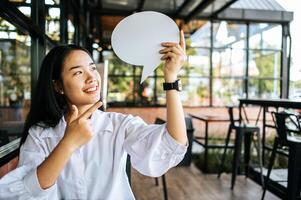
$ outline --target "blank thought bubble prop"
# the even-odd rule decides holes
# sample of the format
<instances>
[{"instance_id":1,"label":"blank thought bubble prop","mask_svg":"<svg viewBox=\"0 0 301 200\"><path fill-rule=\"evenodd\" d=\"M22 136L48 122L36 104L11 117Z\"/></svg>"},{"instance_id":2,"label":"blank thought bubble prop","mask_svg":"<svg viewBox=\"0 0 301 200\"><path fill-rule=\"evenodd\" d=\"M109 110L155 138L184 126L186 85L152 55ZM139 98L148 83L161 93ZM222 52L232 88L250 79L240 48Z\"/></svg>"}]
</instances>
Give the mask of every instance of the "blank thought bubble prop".
<instances>
[{"instance_id":1,"label":"blank thought bubble prop","mask_svg":"<svg viewBox=\"0 0 301 200\"><path fill-rule=\"evenodd\" d=\"M112 34L111 41L112 46L114 51L119 58L125 62L134 65L138 65L143 66L143 70L141 79L141 83L156 69L161 62L160 58L163 56L158 52L163 48L161 45L162 42L174 42L179 43L180 38L179 34L179 30L177 25L172 19L165 15L161 13L150 11L146 11L133 14L125 18L117 24Z\"/></svg>"}]
</instances>

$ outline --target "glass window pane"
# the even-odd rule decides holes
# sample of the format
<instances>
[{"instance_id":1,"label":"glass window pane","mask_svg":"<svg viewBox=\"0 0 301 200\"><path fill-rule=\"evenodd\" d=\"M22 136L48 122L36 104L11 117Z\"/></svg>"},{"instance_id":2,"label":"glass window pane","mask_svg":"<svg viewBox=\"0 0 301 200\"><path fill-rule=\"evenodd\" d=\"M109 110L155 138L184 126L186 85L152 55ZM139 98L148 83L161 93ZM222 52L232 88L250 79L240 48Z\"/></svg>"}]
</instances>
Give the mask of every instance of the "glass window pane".
<instances>
[{"instance_id":1,"label":"glass window pane","mask_svg":"<svg viewBox=\"0 0 301 200\"><path fill-rule=\"evenodd\" d=\"M60 1L61 0L45 0L45 4L50 5L59 5Z\"/></svg>"},{"instance_id":2,"label":"glass window pane","mask_svg":"<svg viewBox=\"0 0 301 200\"><path fill-rule=\"evenodd\" d=\"M181 78L183 89L180 96L183 104L185 106L208 106L209 104L209 79L207 78ZM163 86L164 78L158 78L157 85L157 103L161 105L165 105L166 103L166 91L163 91Z\"/></svg>"},{"instance_id":3,"label":"glass window pane","mask_svg":"<svg viewBox=\"0 0 301 200\"><path fill-rule=\"evenodd\" d=\"M249 77L262 77L279 78L280 76L281 56L281 52L279 51L256 50L250 50L249 53L249 71L248 73Z\"/></svg>"},{"instance_id":4,"label":"glass window pane","mask_svg":"<svg viewBox=\"0 0 301 200\"><path fill-rule=\"evenodd\" d=\"M188 51L189 47L210 47L210 29L211 23L207 21L195 21L188 24L193 27L188 27L189 32L193 32L190 37L191 38L187 39L187 49Z\"/></svg>"},{"instance_id":5,"label":"glass window pane","mask_svg":"<svg viewBox=\"0 0 301 200\"><path fill-rule=\"evenodd\" d=\"M156 86L157 90L156 89L157 93L157 100L156 104L161 105L166 105L166 93L163 89L164 78L160 77L162 78L157 78Z\"/></svg>"},{"instance_id":6,"label":"glass window pane","mask_svg":"<svg viewBox=\"0 0 301 200\"><path fill-rule=\"evenodd\" d=\"M21 136L23 124L30 105L31 91L31 85L30 50L31 39L29 35L23 33L7 21L0 17L0 90L0 128L1 132L0 143L0 147Z\"/></svg>"},{"instance_id":7,"label":"glass window pane","mask_svg":"<svg viewBox=\"0 0 301 200\"><path fill-rule=\"evenodd\" d=\"M29 6L18 6L17 8L25 15L30 18L31 16L31 7Z\"/></svg>"},{"instance_id":8,"label":"glass window pane","mask_svg":"<svg viewBox=\"0 0 301 200\"><path fill-rule=\"evenodd\" d=\"M301 97L301 79L297 80L292 80L290 81L289 90L289 98L291 99L295 99L293 100L299 99L300 101Z\"/></svg>"},{"instance_id":9,"label":"glass window pane","mask_svg":"<svg viewBox=\"0 0 301 200\"><path fill-rule=\"evenodd\" d=\"M139 66L133 66L134 68L134 72L135 76L141 77L142 71L143 68Z\"/></svg>"},{"instance_id":10,"label":"glass window pane","mask_svg":"<svg viewBox=\"0 0 301 200\"><path fill-rule=\"evenodd\" d=\"M67 22L68 36L68 43L70 44L74 43L73 39L74 41L75 28L71 20L69 18Z\"/></svg>"},{"instance_id":11,"label":"glass window pane","mask_svg":"<svg viewBox=\"0 0 301 200\"><path fill-rule=\"evenodd\" d=\"M216 47L221 47L225 48L229 47L236 48L245 48L246 44L246 34L247 28L246 24L241 24L223 21L217 23L213 23L213 46Z\"/></svg>"},{"instance_id":12,"label":"glass window pane","mask_svg":"<svg viewBox=\"0 0 301 200\"><path fill-rule=\"evenodd\" d=\"M253 79L249 79L248 93L248 97L251 98L279 98L280 96L280 81L278 80L273 80L259 79L255 79L251 78Z\"/></svg>"},{"instance_id":13,"label":"glass window pane","mask_svg":"<svg viewBox=\"0 0 301 200\"><path fill-rule=\"evenodd\" d=\"M109 105L114 105L119 104L117 105L122 105L126 106L126 103L133 103L133 98L132 96L134 84L133 83L133 79L128 77L109 77L108 80L108 93L107 100Z\"/></svg>"},{"instance_id":14,"label":"glass window pane","mask_svg":"<svg viewBox=\"0 0 301 200\"><path fill-rule=\"evenodd\" d=\"M233 105L237 105L238 103L238 99L244 97L243 90L243 79L230 79L214 78L213 81L213 106L220 106Z\"/></svg>"},{"instance_id":15,"label":"glass window pane","mask_svg":"<svg viewBox=\"0 0 301 200\"><path fill-rule=\"evenodd\" d=\"M259 23L252 23L254 24L250 24L249 41L249 48L258 49L276 49L280 50L281 49L282 39L282 29L281 25L277 24Z\"/></svg>"},{"instance_id":16,"label":"glass window pane","mask_svg":"<svg viewBox=\"0 0 301 200\"><path fill-rule=\"evenodd\" d=\"M46 33L52 40L59 41L60 39L60 9L58 8L49 7L48 10L46 6L46 21L45 28Z\"/></svg>"},{"instance_id":17,"label":"glass window pane","mask_svg":"<svg viewBox=\"0 0 301 200\"><path fill-rule=\"evenodd\" d=\"M227 49L214 49L213 52L212 60L213 68L213 76L216 77L227 76L236 77L240 76L241 77L245 75L246 55L245 50L237 49L225 48Z\"/></svg>"},{"instance_id":18,"label":"glass window pane","mask_svg":"<svg viewBox=\"0 0 301 200\"><path fill-rule=\"evenodd\" d=\"M126 76L133 75L133 66L124 62L115 56L112 56L110 60L109 61L109 71L108 69L109 76L112 75L122 75Z\"/></svg>"},{"instance_id":19,"label":"glass window pane","mask_svg":"<svg viewBox=\"0 0 301 200\"><path fill-rule=\"evenodd\" d=\"M299 65L295 64L291 66L290 71L290 77L289 94L289 98L294 99L301 99L301 70Z\"/></svg>"},{"instance_id":20,"label":"glass window pane","mask_svg":"<svg viewBox=\"0 0 301 200\"><path fill-rule=\"evenodd\" d=\"M186 76L209 76L210 64L210 50L206 48L193 48L195 52L190 55L187 52L188 56L187 63L185 64L181 70L179 75ZM192 48L189 50L192 51Z\"/></svg>"},{"instance_id":21,"label":"glass window pane","mask_svg":"<svg viewBox=\"0 0 301 200\"><path fill-rule=\"evenodd\" d=\"M9 0L10 3L17 7L17 9L18 9L25 15L30 18L31 16L31 7L30 5L31 1L29 0Z\"/></svg>"},{"instance_id":22,"label":"glass window pane","mask_svg":"<svg viewBox=\"0 0 301 200\"><path fill-rule=\"evenodd\" d=\"M135 78L135 91L134 96L135 94L135 105L140 106L147 106L152 105L155 103L154 100L154 95L155 79L151 77L148 77L144 82L140 84L140 77L136 77L138 78Z\"/></svg>"}]
</instances>

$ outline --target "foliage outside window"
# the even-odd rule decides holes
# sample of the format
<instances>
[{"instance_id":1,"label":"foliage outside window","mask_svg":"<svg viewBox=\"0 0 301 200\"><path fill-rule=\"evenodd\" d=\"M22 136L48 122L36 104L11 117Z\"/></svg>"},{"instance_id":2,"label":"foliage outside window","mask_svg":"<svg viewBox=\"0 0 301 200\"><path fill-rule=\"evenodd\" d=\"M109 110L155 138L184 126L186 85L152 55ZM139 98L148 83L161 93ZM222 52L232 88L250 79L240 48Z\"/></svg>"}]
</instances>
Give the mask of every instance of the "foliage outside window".
<instances>
[{"instance_id":1,"label":"foliage outside window","mask_svg":"<svg viewBox=\"0 0 301 200\"><path fill-rule=\"evenodd\" d=\"M30 98L30 46L30 38L28 35L22 34L11 24L0 17L0 65L1 63L0 70L1 79L0 84L1 84L0 89L1 92L0 101L1 106L21 106L24 102L24 98Z\"/></svg>"}]
</instances>

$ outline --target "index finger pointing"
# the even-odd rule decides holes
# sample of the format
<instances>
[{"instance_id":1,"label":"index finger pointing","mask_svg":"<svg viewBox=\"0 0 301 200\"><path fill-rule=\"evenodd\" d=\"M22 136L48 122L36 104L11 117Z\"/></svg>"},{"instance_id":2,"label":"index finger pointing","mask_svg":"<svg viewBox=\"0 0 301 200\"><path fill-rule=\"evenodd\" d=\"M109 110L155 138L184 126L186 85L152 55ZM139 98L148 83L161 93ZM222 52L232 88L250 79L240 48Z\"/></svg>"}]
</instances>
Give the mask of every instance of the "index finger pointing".
<instances>
[{"instance_id":1,"label":"index finger pointing","mask_svg":"<svg viewBox=\"0 0 301 200\"><path fill-rule=\"evenodd\" d=\"M86 111L82 114L79 118L87 119L92 115L94 111L98 109L102 104L102 103L103 102L99 101L97 102Z\"/></svg>"},{"instance_id":2,"label":"index finger pointing","mask_svg":"<svg viewBox=\"0 0 301 200\"><path fill-rule=\"evenodd\" d=\"M184 32L182 29L180 32L180 45L184 51L185 53L186 49L186 44L185 39Z\"/></svg>"}]
</instances>

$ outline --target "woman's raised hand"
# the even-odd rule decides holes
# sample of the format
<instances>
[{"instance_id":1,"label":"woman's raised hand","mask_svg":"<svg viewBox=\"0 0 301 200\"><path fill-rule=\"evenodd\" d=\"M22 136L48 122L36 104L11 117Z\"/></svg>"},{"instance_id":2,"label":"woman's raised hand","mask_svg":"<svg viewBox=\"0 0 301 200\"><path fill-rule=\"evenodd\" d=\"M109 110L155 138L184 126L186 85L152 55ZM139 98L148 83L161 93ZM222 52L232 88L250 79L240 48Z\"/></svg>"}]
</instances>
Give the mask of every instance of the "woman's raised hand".
<instances>
[{"instance_id":1,"label":"woman's raised hand","mask_svg":"<svg viewBox=\"0 0 301 200\"><path fill-rule=\"evenodd\" d=\"M98 101L85 112L79 116L78 115L78 110L76 106L72 104L72 109L70 117L67 121L67 125L63 139L64 143L67 144L71 151L75 151L78 148L84 144L85 144L91 139L93 135L92 130L92 124L90 124L90 120L88 120L93 113L95 111L102 105L102 101Z\"/></svg>"},{"instance_id":2,"label":"woman's raised hand","mask_svg":"<svg viewBox=\"0 0 301 200\"><path fill-rule=\"evenodd\" d=\"M180 70L183 64L187 57L186 54L186 47L184 33L181 29L180 34L180 43L165 42L161 44L164 48L163 49L159 51L163 55L161 59L161 60L165 60L164 73L165 81L167 82L171 82L175 81Z\"/></svg>"}]
</instances>

